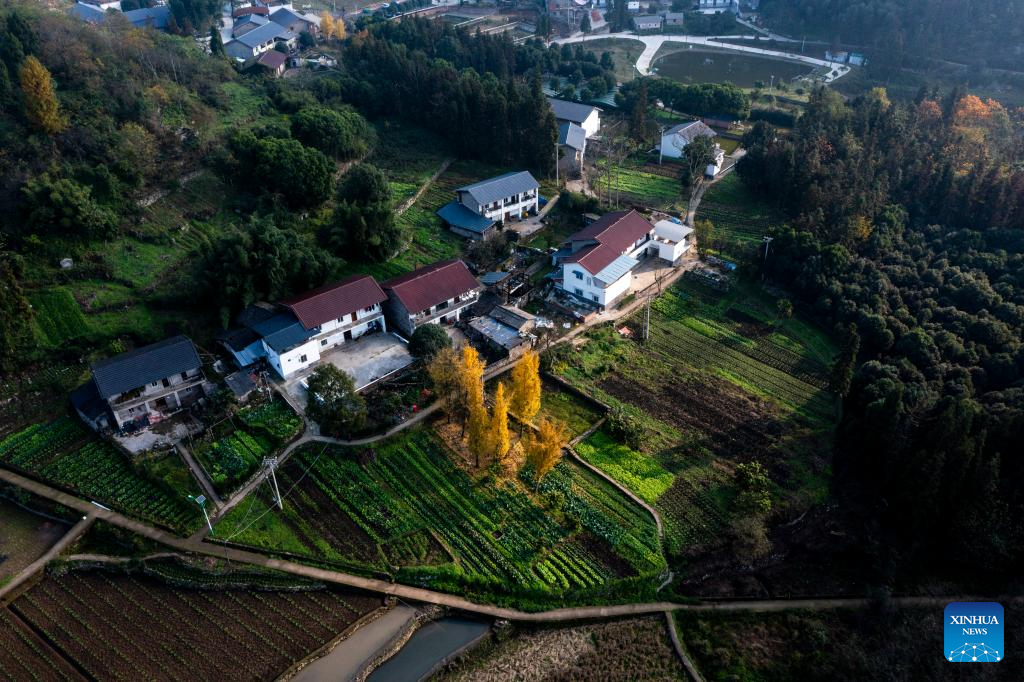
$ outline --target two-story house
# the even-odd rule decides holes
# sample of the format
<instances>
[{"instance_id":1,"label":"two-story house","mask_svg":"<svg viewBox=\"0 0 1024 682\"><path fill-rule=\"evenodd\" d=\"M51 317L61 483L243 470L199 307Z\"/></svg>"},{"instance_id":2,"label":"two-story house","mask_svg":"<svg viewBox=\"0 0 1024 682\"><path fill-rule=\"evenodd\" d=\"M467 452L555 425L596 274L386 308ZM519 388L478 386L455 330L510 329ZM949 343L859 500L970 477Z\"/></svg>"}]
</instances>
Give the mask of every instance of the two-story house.
<instances>
[{"instance_id":1,"label":"two-story house","mask_svg":"<svg viewBox=\"0 0 1024 682\"><path fill-rule=\"evenodd\" d=\"M366 275L357 275L280 302L277 306L255 306L248 309L242 327L231 331L221 337L221 342L240 366L244 367L264 358L278 375L285 379L319 362L324 354L367 333L387 330L382 305L387 297L373 277Z\"/></svg>"},{"instance_id":2,"label":"two-story house","mask_svg":"<svg viewBox=\"0 0 1024 682\"><path fill-rule=\"evenodd\" d=\"M279 42L284 44L288 49L294 48L297 43L297 35L274 22L268 22L250 30L228 42L224 46L226 54L236 59L248 61L259 56L265 52L274 49Z\"/></svg>"},{"instance_id":3,"label":"two-story house","mask_svg":"<svg viewBox=\"0 0 1024 682\"><path fill-rule=\"evenodd\" d=\"M71 394L72 402L79 414L89 425L98 430L110 428L115 430L144 428L196 402L205 395L202 364L191 341L182 335L172 338L94 363L92 367L92 378Z\"/></svg>"},{"instance_id":4,"label":"two-story house","mask_svg":"<svg viewBox=\"0 0 1024 682\"><path fill-rule=\"evenodd\" d=\"M455 234L473 239L483 239L506 221L517 220L537 213L539 197L539 183L528 171L512 172L456 189L456 198L436 212Z\"/></svg>"},{"instance_id":5,"label":"two-story house","mask_svg":"<svg viewBox=\"0 0 1024 682\"><path fill-rule=\"evenodd\" d=\"M587 139L591 138L599 132L601 125L599 109L589 105L548 97L549 104L555 116L558 125L572 123L584 129Z\"/></svg>"},{"instance_id":6,"label":"two-story house","mask_svg":"<svg viewBox=\"0 0 1024 682\"><path fill-rule=\"evenodd\" d=\"M311 15L306 15L286 7L282 7L269 14L269 20L296 34L306 32L315 35L319 32L319 18Z\"/></svg>"},{"instance_id":7,"label":"two-story house","mask_svg":"<svg viewBox=\"0 0 1024 682\"><path fill-rule=\"evenodd\" d=\"M571 236L554 256L555 262L562 266L560 287L579 301L603 309L628 294L632 285L632 271L639 263L638 258L658 253L657 247L650 248L655 227L635 210L609 213Z\"/></svg>"},{"instance_id":8,"label":"two-story house","mask_svg":"<svg viewBox=\"0 0 1024 682\"><path fill-rule=\"evenodd\" d=\"M450 324L458 321L466 308L476 302L482 287L462 260L454 259L435 263L387 281L382 286L388 296L386 307L387 318L394 328L410 337L417 327L427 324Z\"/></svg>"}]
</instances>

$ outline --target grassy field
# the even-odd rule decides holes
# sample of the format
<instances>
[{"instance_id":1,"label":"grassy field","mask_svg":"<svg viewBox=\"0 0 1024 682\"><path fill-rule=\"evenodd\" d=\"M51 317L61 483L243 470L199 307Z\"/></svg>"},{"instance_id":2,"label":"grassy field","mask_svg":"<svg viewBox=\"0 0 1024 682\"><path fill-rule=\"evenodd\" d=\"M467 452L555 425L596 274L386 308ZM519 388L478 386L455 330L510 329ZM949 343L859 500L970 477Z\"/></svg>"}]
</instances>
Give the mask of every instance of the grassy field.
<instances>
[{"instance_id":1,"label":"grassy field","mask_svg":"<svg viewBox=\"0 0 1024 682\"><path fill-rule=\"evenodd\" d=\"M714 248L724 255L737 258L756 249L771 227L783 223L783 217L765 202L748 191L736 173L732 173L722 178L707 190L697 211L696 220L711 220L716 229L714 235Z\"/></svg>"},{"instance_id":2,"label":"grassy field","mask_svg":"<svg viewBox=\"0 0 1024 682\"><path fill-rule=\"evenodd\" d=\"M566 425L573 436L579 435L585 432L599 420L602 412L599 407L561 388L553 382L548 381L543 384L540 416L559 421Z\"/></svg>"},{"instance_id":3,"label":"grassy field","mask_svg":"<svg viewBox=\"0 0 1024 682\"><path fill-rule=\"evenodd\" d=\"M413 196L420 188L438 169L444 160L452 156L445 141L430 131L402 124L385 121L377 127L377 144L367 160L381 169L386 175L390 184L395 206L399 205Z\"/></svg>"},{"instance_id":4,"label":"grassy field","mask_svg":"<svg viewBox=\"0 0 1024 682\"><path fill-rule=\"evenodd\" d=\"M620 337L608 326L587 333L587 343L571 351L556 350L550 358L554 371L609 404L621 406L643 426L644 434L639 450L630 449L601 430L577 447L579 454L657 506L667 522L670 548L677 551L718 541L729 523L735 491L732 476L736 463L753 459L763 462L774 482L776 500L783 505L805 505L823 500L827 494L828 466L827 441L836 413L836 399L828 390L828 368L835 351L827 335L799 319L775 320L774 300L756 289L740 286L724 297L690 284L677 284L652 303L651 336L646 346ZM637 330L644 320L636 316L625 324Z\"/></svg>"},{"instance_id":5,"label":"grassy field","mask_svg":"<svg viewBox=\"0 0 1024 682\"><path fill-rule=\"evenodd\" d=\"M320 446L308 447L296 454L278 476L282 490L291 490L283 512L269 511L265 495L241 503L215 527L217 538L337 562L395 575L402 582L455 592L468 590L482 596L512 593L542 595L603 593L620 577L657 574L664 565L652 518L599 478L566 461L546 477L536 493L515 479L472 479L454 461L446 446L428 429L416 429L378 445L371 451ZM557 497L560 506L549 508L552 500Z\"/></svg>"},{"instance_id":6,"label":"grassy field","mask_svg":"<svg viewBox=\"0 0 1024 682\"><path fill-rule=\"evenodd\" d=\"M45 482L68 489L85 498L95 500L124 513L182 532L194 530L199 524L199 511L186 500L180 489L170 485L168 480L170 463L164 461L158 468L160 478L151 478L145 474L146 464L135 468L122 453L85 430L75 418L63 417L50 423L34 425L0 440L0 462L29 474ZM191 492L198 492L180 472L186 468L178 461L175 478Z\"/></svg>"},{"instance_id":7,"label":"grassy field","mask_svg":"<svg viewBox=\"0 0 1024 682\"><path fill-rule=\"evenodd\" d=\"M449 682L504 682L509 679L548 680L583 679L590 680L642 680L649 682L687 679L669 640L664 617L651 616L564 628L523 629L500 641L484 643L433 679Z\"/></svg>"},{"instance_id":8,"label":"grassy field","mask_svg":"<svg viewBox=\"0 0 1024 682\"><path fill-rule=\"evenodd\" d=\"M646 155L640 154L626 159L620 168L612 169L610 181L605 171L604 159L597 160L599 173L594 183L594 191L608 192L609 181L613 200L617 195L621 203L628 205L635 205L676 214L685 213L689 195L683 189L680 179L680 167L668 161L659 165L656 158L650 160Z\"/></svg>"},{"instance_id":9,"label":"grassy field","mask_svg":"<svg viewBox=\"0 0 1024 682\"><path fill-rule=\"evenodd\" d=\"M599 57L604 52L611 52L614 62L614 73L617 81L621 83L630 81L639 75L635 68L636 61L645 48L644 43L638 40L614 38L582 42L582 46L588 51L592 52Z\"/></svg>"}]
</instances>

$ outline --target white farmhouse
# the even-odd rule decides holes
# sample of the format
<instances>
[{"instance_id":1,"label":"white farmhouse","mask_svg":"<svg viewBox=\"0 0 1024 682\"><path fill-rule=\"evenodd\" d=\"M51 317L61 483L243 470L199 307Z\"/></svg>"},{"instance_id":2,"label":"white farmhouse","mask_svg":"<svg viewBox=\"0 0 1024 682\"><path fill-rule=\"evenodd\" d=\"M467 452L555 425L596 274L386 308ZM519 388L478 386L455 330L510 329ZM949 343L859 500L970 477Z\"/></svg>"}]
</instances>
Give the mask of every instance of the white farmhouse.
<instances>
[{"instance_id":1,"label":"white farmhouse","mask_svg":"<svg viewBox=\"0 0 1024 682\"><path fill-rule=\"evenodd\" d=\"M655 223L652 243L658 247L658 256L663 260L675 264L688 252L693 243L694 229L671 220L661 220Z\"/></svg>"},{"instance_id":2,"label":"white farmhouse","mask_svg":"<svg viewBox=\"0 0 1024 682\"><path fill-rule=\"evenodd\" d=\"M456 199L438 210L437 214L456 234L473 239L482 239L506 221L517 220L537 213L539 198L539 183L527 170L506 174L456 189Z\"/></svg>"},{"instance_id":3,"label":"white farmhouse","mask_svg":"<svg viewBox=\"0 0 1024 682\"><path fill-rule=\"evenodd\" d=\"M632 283L632 271L639 263L638 258L659 254L659 246L652 244L655 227L635 210L609 213L572 236L555 255L556 262L562 266L560 287L578 300L602 309L614 303L630 291Z\"/></svg>"},{"instance_id":4,"label":"white farmhouse","mask_svg":"<svg viewBox=\"0 0 1024 682\"><path fill-rule=\"evenodd\" d=\"M662 157L673 158L682 158L686 147L697 137L715 137L715 132L707 125L701 121L690 121L673 126L662 133L660 145L660 152Z\"/></svg>"},{"instance_id":5,"label":"white farmhouse","mask_svg":"<svg viewBox=\"0 0 1024 682\"><path fill-rule=\"evenodd\" d=\"M275 48L278 42L282 43L289 49L294 48L297 42L297 35L274 22L268 22L248 31L225 44L225 52L233 58L247 61Z\"/></svg>"},{"instance_id":6,"label":"white farmhouse","mask_svg":"<svg viewBox=\"0 0 1024 682\"><path fill-rule=\"evenodd\" d=\"M599 132L601 125L599 108L579 103L549 97L548 100L558 124L572 123L584 129L587 139L591 138Z\"/></svg>"},{"instance_id":7,"label":"white farmhouse","mask_svg":"<svg viewBox=\"0 0 1024 682\"><path fill-rule=\"evenodd\" d=\"M247 325L222 336L221 341L241 367L247 366L262 358L284 379L319 362L324 354L367 333L387 330L382 305L386 297L378 283L369 275L357 275L281 302L278 306L254 307L248 311Z\"/></svg>"}]
</instances>

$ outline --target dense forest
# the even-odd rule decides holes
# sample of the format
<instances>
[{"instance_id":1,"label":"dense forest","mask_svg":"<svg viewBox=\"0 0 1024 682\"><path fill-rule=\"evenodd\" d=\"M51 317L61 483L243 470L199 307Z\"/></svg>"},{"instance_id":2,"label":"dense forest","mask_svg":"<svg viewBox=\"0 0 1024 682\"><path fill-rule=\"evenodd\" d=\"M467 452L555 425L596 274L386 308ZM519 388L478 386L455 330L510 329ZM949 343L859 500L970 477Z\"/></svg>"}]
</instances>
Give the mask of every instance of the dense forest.
<instances>
[{"instance_id":1,"label":"dense forest","mask_svg":"<svg viewBox=\"0 0 1024 682\"><path fill-rule=\"evenodd\" d=\"M920 64L922 58L952 61L968 65L1024 70L1024 0L906 0L902 3L883 0L762 0L760 10L767 24L787 35L812 37L832 42L861 46L869 51L872 59L890 65Z\"/></svg>"},{"instance_id":2,"label":"dense forest","mask_svg":"<svg viewBox=\"0 0 1024 682\"><path fill-rule=\"evenodd\" d=\"M1020 166L1023 120L997 103L955 91L939 101L923 94L916 103L892 104L881 89L847 103L835 92L818 90L789 138L760 121L746 137L749 153L737 166L742 180L788 213L791 226L777 232L766 257L760 254L768 280L788 288L808 309L834 327L845 342L832 383L846 398L836 446L835 491L863 524L859 532L884 583L926 571L1009 572L1024 558L1024 458L1020 457L1024 428L1024 175Z\"/></svg>"}]
</instances>

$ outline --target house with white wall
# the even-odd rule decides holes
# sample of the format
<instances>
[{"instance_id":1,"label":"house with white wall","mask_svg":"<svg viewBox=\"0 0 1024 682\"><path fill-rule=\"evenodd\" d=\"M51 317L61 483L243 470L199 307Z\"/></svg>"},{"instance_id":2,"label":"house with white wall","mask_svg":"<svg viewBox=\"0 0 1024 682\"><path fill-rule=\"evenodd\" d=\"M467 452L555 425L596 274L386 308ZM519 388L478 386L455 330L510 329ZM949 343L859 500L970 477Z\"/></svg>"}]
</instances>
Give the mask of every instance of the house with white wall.
<instances>
[{"instance_id":1,"label":"house with white wall","mask_svg":"<svg viewBox=\"0 0 1024 682\"><path fill-rule=\"evenodd\" d=\"M452 231L462 236L477 240L484 238L496 230L507 221L519 220L530 215L536 215L539 203L539 183L527 170L505 174L456 189L456 198L438 210L437 214Z\"/></svg>"},{"instance_id":2,"label":"house with white wall","mask_svg":"<svg viewBox=\"0 0 1024 682\"><path fill-rule=\"evenodd\" d=\"M92 378L72 393L71 400L79 415L94 429L135 430L154 424L203 398L206 393L202 364L193 344L187 337L178 336L97 362L92 365Z\"/></svg>"},{"instance_id":3,"label":"house with white wall","mask_svg":"<svg viewBox=\"0 0 1024 682\"><path fill-rule=\"evenodd\" d=\"M548 100L558 125L572 123L585 129L587 139L591 138L599 132L601 127L600 110L596 107L579 103L549 97Z\"/></svg>"},{"instance_id":4,"label":"house with white wall","mask_svg":"<svg viewBox=\"0 0 1024 682\"><path fill-rule=\"evenodd\" d=\"M274 49L278 43L283 43L289 50L297 45L297 35L274 22L268 22L234 38L225 44L225 52L233 58L245 61L255 58L267 51Z\"/></svg>"},{"instance_id":5,"label":"house with white wall","mask_svg":"<svg viewBox=\"0 0 1024 682\"><path fill-rule=\"evenodd\" d=\"M717 133L702 121L696 120L677 124L667 129L661 134L660 151L661 157L678 159L685 155L685 149L696 137L709 137L714 139Z\"/></svg>"},{"instance_id":6,"label":"house with white wall","mask_svg":"<svg viewBox=\"0 0 1024 682\"><path fill-rule=\"evenodd\" d=\"M242 327L231 331L221 337L221 342L240 366L245 367L263 358L283 380L319 362L326 353L368 333L386 330L383 307L386 296L377 282L369 275L357 275L280 302L277 306L254 307L246 312L248 317Z\"/></svg>"},{"instance_id":7,"label":"house with white wall","mask_svg":"<svg viewBox=\"0 0 1024 682\"><path fill-rule=\"evenodd\" d=\"M477 301L482 287L462 260L453 259L438 262L384 282L382 286L388 297L385 306L388 321L398 330L410 337L418 327L427 324L452 324L458 321L468 307Z\"/></svg>"},{"instance_id":8,"label":"house with white wall","mask_svg":"<svg viewBox=\"0 0 1024 682\"><path fill-rule=\"evenodd\" d=\"M659 253L657 246L651 244L655 227L635 210L609 213L571 236L554 256L556 263L562 268L560 287L579 301L603 309L628 294L632 286L632 272L639 264L639 258Z\"/></svg>"},{"instance_id":9,"label":"house with white wall","mask_svg":"<svg viewBox=\"0 0 1024 682\"><path fill-rule=\"evenodd\" d=\"M652 240L652 245L657 247L659 258L673 264L677 263L692 247L694 240L694 229L673 220L661 220L654 224L654 232Z\"/></svg>"}]
</instances>

